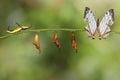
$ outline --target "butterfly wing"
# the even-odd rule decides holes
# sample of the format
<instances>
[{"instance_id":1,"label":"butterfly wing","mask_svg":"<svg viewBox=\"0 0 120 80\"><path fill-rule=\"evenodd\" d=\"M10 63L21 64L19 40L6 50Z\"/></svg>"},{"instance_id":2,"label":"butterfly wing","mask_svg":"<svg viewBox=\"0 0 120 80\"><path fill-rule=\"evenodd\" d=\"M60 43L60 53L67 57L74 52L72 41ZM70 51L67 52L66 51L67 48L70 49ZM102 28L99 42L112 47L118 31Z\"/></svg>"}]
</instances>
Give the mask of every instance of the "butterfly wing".
<instances>
[{"instance_id":1,"label":"butterfly wing","mask_svg":"<svg viewBox=\"0 0 120 80\"><path fill-rule=\"evenodd\" d=\"M84 16L84 21L87 22L88 22L87 28L86 26L85 29L87 31L89 38L90 36L93 40L95 38L95 34L97 27L96 18L93 12L90 8L86 7L85 9Z\"/></svg>"},{"instance_id":2,"label":"butterfly wing","mask_svg":"<svg viewBox=\"0 0 120 80\"><path fill-rule=\"evenodd\" d=\"M107 37L111 31L109 26L111 26L114 22L114 11L115 10L112 9L108 10L102 18L100 22L98 27L99 39L103 39Z\"/></svg>"}]
</instances>

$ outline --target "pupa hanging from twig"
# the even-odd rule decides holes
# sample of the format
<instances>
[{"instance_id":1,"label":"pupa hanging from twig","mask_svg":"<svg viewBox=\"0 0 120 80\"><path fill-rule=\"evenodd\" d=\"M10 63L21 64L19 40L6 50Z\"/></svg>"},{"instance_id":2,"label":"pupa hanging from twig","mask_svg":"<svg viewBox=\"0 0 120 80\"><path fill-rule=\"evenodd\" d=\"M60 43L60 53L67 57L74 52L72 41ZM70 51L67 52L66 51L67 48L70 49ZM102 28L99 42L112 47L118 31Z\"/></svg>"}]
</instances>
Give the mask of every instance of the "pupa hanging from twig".
<instances>
[{"instance_id":1,"label":"pupa hanging from twig","mask_svg":"<svg viewBox=\"0 0 120 80\"><path fill-rule=\"evenodd\" d=\"M78 49L75 37L75 33L73 31L72 34L72 41L71 39L72 46L75 50L77 54Z\"/></svg>"},{"instance_id":2,"label":"pupa hanging from twig","mask_svg":"<svg viewBox=\"0 0 120 80\"><path fill-rule=\"evenodd\" d=\"M34 44L32 45L36 45L35 46L39 51L40 54L40 44L39 40L38 33L36 33L34 39L32 43Z\"/></svg>"},{"instance_id":3,"label":"pupa hanging from twig","mask_svg":"<svg viewBox=\"0 0 120 80\"><path fill-rule=\"evenodd\" d=\"M55 31L54 36L52 40L53 43L60 49L61 46L60 45L58 38L58 33L56 32Z\"/></svg>"}]
</instances>

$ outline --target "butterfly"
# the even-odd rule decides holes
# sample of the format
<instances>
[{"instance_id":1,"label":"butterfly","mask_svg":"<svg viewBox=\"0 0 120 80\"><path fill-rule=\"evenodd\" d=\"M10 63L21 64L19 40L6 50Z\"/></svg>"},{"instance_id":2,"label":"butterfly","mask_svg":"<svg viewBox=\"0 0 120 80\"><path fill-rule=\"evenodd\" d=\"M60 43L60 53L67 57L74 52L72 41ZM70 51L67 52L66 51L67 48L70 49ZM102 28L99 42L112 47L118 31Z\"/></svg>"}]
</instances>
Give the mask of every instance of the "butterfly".
<instances>
[{"instance_id":1,"label":"butterfly","mask_svg":"<svg viewBox=\"0 0 120 80\"><path fill-rule=\"evenodd\" d=\"M93 12L90 8L86 7L85 6L84 17L84 21L87 22L88 22L88 24L85 28L86 32L87 32L89 37L93 39L95 39L95 35L97 31L98 33L100 41L101 39L105 39L109 34L111 31L110 27L108 26L111 26L114 22L114 9L109 9L103 16L100 20L98 18L97 20Z\"/></svg>"}]
</instances>

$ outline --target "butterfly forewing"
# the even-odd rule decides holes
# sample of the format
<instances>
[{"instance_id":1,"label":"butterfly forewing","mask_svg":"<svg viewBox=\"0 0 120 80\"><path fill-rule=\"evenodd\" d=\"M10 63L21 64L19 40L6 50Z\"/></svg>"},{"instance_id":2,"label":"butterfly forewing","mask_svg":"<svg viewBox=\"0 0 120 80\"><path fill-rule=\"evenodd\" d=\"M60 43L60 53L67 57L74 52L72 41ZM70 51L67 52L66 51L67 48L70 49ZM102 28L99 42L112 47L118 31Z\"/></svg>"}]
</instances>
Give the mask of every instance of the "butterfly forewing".
<instances>
[{"instance_id":1,"label":"butterfly forewing","mask_svg":"<svg viewBox=\"0 0 120 80\"><path fill-rule=\"evenodd\" d=\"M94 39L95 38L95 34L97 27L96 18L94 14L90 8L86 7L85 9L84 16L84 21L88 22L87 28L86 26L85 29L87 32L89 37L93 38Z\"/></svg>"},{"instance_id":2,"label":"butterfly forewing","mask_svg":"<svg viewBox=\"0 0 120 80\"><path fill-rule=\"evenodd\" d=\"M110 30L111 31L109 26L111 26L114 22L114 11L115 10L112 9L108 10L102 18L99 23L98 29L99 35L99 39L106 38L109 34Z\"/></svg>"}]
</instances>

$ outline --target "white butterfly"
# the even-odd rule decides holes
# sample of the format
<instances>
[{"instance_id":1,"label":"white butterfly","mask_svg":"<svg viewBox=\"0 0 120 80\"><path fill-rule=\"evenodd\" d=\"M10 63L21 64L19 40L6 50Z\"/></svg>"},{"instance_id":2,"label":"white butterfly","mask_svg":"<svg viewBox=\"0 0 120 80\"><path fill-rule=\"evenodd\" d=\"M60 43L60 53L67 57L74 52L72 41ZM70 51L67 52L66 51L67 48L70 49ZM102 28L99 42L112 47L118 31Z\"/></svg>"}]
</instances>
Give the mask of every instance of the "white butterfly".
<instances>
[{"instance_id":1,"label":"white butterfly","mask_svg":"<svg viewBox=\"0 0 120 80\"><path fill-rule=\"evenodd\" d=\"M86 26L85 29L87 32L89 37L92 37L90 38L95 39L95 37L96 31L97 31L99 35L99 39L102 40L100 39L105 39L109 34L111 31L109 26L111 26L114 22L114 10L112 9L108 10L101 19L101 20L98 19L97 21L96 18L94 14L90 8L86 7L85 10L84 15L84 19L87 23L88 22L87 28Z\"/></svg>"}]
</instances>

